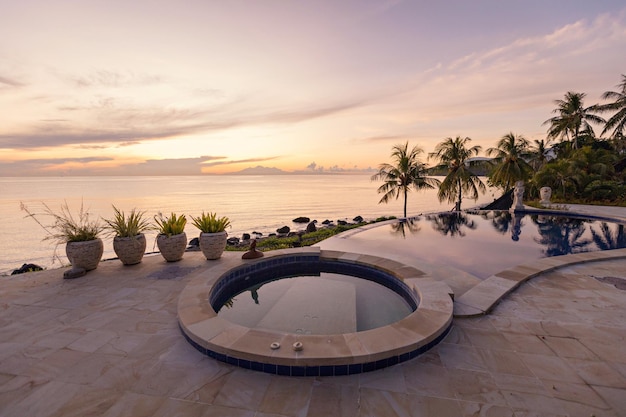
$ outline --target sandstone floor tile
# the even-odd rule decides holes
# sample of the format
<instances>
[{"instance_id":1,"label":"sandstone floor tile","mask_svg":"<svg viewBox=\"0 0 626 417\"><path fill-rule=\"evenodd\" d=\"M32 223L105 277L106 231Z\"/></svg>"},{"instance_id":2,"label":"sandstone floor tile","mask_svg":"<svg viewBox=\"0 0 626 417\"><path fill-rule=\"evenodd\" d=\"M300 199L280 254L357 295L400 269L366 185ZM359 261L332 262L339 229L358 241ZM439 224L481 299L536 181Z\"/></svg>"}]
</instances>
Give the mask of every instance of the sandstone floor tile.
<instances>
[{"instance_id":1,"label":"sandstone floor tile","mask_svg":"<svg viewBox=\"0 0 626 417\"><path fill-rule=\"evenodd\" d=\"M312 386L310 401L306 417L325 417L329 416L344 417L357 417L359 413L358 409L359 403L359 392L358 387L351 385L337 385L322 383L317 383Z\"/></svg>"},{"instance_id":2,"label":"sandstone floor tile","mask_svg":"<svg viewBox=\"0 0 626 417\"><path fill-rule=\"evenodd\" d=\"M305 416L307 411L312 388L313 378L305 378L273 377L269 385L259 408L261 412L278 414L286 416Z\"/></svg>"},{"instance_id":3,"label":"sandstone floor tile","mask_svg":"<svg viewBox=\"0 0 626 417\"><path fill-rule=\"evenodd\" d=\"M555 354L562 358L594 359L598 359L596 355L582 344L575 338L565 337L544 336L542 340L552 349Z\"/></svg>"},{"instance_id":4,"label":"sandstone floor tile","mask_svg":"<svg viewBox=\"0 0 626 417\"><path fill-rule=\"evenodd\" d=\"M451 371L458 369L465 370L486 371L487 368L482 358L475 348L465 346L440 343L438 347L438 352L442 362L447 369Z\"/></svg>"},{"instance_id":5,"label":"sandstone floor tile","mask_svg":"<svg viewBox=\"0 0 626 417\"><path fill-rule=\"evenodd\" d=\"M474 347L488 349L510 350L514 350L514 346L502 335L502 333L494 329L467 329L465 333Z\"/></svg>"},{"instance_id":6,"label":"sandstone floor tile","mask_svg":"<svg viewBox=\"0 0 626 417\"><path fill-rule=\"evenodd\" d=\"M509 406L516 412L516 417L519 411L532 412L532 413L526 415L535 415L534 413L539 416L548 415L559 415L567 416L568 414L565 408L565 401L553 397L548 393L541 394L516 392L508 391L503 391L503 394Z\"/></svg>"},{"instance_id":7,"label":"sandstone floor tile","mask_svg":"<svg viewBox=\"0 0 626 417\"><path fill-rule=\"evenodd\" d=\"M544 379L567 382L582 383L583 381L571 367L561 358L554 356L521 353L519 355L524 363L537 378Z\"/></svg>"},{"instance_id":8,"label":"sandstone floor tile","mask_svg":"<svg viewBox=\"0 0 626 417\"><path fill-rule=\"evenodd\" d=\"M456 398L448 370L442 366L430 364L416 364L404 367L406 387L406 392L410 394L417 394L436 397L447 398Z\"/></svg>"},{"instance_id":9,"label":"sandstone floor tile","mask_svg":"<svg viewBox=\"0 0 626 417\"><path fill-rule=\"evenodd\" d=\"M26 371L24 373L32 377L37 380L43 379L46 380L54 379L75 365L80 361L85 359L88 355L87 353L74 351L67 349L59 349L50 354L38 361Z\"/></svg>"},{"instance_id":10,"label":"sandstone floor tile","mask_svg":"<svg viewBox=\"0 0 626 417\"><path fill-rule=\"evenodd\" d=\"M26 396L22 399L5 408L2 412L2 417L19 417L30 416L47 417L53 415L78 393L81 387L80 385L54 381L50 381L33 390Z\"/></svg>"},{"instance_id":11,"label":"sandstone floor tile","mask_svg":"<svg viewBox=\"0 0 626 417\"><path fill-rule=\"evenodd\" d=\"M545 386L541 380L535 377L524 377L508 374L492 374L493 378L496 385L502 392L506 391L515 392L537 394L545 394L547 390Z\"/></svg>"},{"instance_id":12,"label":"sandstone floor tile","mask_svg":"<svg viewBox=\"0 0 626 417\"><path fill-rule=\"evenodd\" d=\"M64 382L76 384L89 384L94 382L102 375L106 373L110 369L116 366L119 360L119 357L111 355L91 354L85 356L62 372L56 379Z\"/></svg>"},{"instance_id":13,"label":"sandstone floor tile","mask_svg":"<svg viewBox=\"0 0 626 417\"><path fill-rule=\"evenodd\" d=\"M533 376L532 372L529 369L523 362L517 353L509 350L491 349L477 349L477 350L488 370L493 373L509 374L521 376Z\"/></svg>"},{"instance_id":14,"label":"sandstone floor tile","mask_svg":"<svg viewBox=\"0 0 626 417\"><path fill-rule=\"evenodd\" d=\"M514 411L507 406L496 405L479 403L475 402L459 401L459 404L462 410L462 417L514 417Z\"/></svg>"},{"instance_id":15,"label":"sandstone floor tile","mask_svg":"<svg viewBox=\"0 0 626 417\"><path fill-rule=\"evenodd\" d=\"M67 346L68 349L85 352L94 352L99 349L111 340L117 337L117 333L109 331L97 330L87 332L87 333L68 345Z\"/></svg>"},{"instance_id":16,"label":"sandstone floor tile","mask_svg":"<svg viewBox=\"0 0 626 417\"><path fill-rule=\"evenodd\" d=\"M443 340L443 342L451 344L464 345L471 346L471 341L467 334L468 330L458 326L455 326L453 320L453 324L450 330L446 336ZM474 328L470 330L475 330Z\"/></svg>"},{"instance_id":17,"label":"sandstone floor tile","mask_svg":"<svg viewBox=\"0 0 626 417\"><path fill-rule=\"evenodd\" d=\"M567 359L567 362L587 384L597 386L603 386L626 389L626 377L621 374L616 370L614 365L610 365L605 362L597 360L571 359Z\"/></svg>"},{"instance_id":18,"label":"sandstone floor tile","mask_svg":"<svg viewBox=\"0 0 626 417\"><path fill-rule=\"evenodd\" d=\"M457 400L450 399L445 399L415 395L410 396L406 394L374 390L363 389L361 400L361 416L408 416L454 416L461 415L461 410Z\"/></svg>"},{"instance_id":19,"label":"sandstone floor tile","mask_svg":"<svg viewBox=\"0 0 626 417\"><path fill-rule=\"evenodd\" d=\"M165 401L165 398L140 394L129 392L125 392L112 407L107 410L102 416L105 417L152 417Z\"/></svg>"},{"instance_id":20,"label":"sandstone floor tile","mask_svg":"<svg viewBox=\"0 0 626 417\"><path fill-rule=\"evenodd\" d=\"M515 352L548 355L552 355L554 352L545 344L541 338L534 334L527 334L503 332L502 334L509 342Z\"/></svg>"},{"instance_id":21,"label":"sandstone floor tile","mask_svg":"<svg viewBox=\"0 0 626 417\"><path fill-rule=\"evenodd\" d=\"M364 387L378 389L386 391L403 392L403 393L407 392L407 388L402 367L398 366L394 366L376 371L363 373L359 375L359 386Z\"/></svg>"},{"instance_id":22,"label":"sandstone floor tile","mask_svg":"<svg viewBox=\"0 0 626 417\"><path fill-rule=\"evenodd\" d=\"M618 388L602 387L594 386L593 388L613 409L619 413L624 413L626 409L626 390Z\"/></svg>"},{"instance_id":23,"label":"sandstone floor tile","mask_svg":"<svg viewBox=\"0 0 626 417\"><path fill-rule=\"evenodd\" d=\"M491 375L486 372L458 370L449 373L452 387L457 399L466 401L500 405L506 406L506 401L502 393Z\"/></svg>"},{"instance_id":24,"label":"sandstone floor tile","mask_svg":"<svg viewBox=\"0 0 626 417\"><path fill-rule=\"evenodd\" d=\"M150 395L161 396L183 399L206 383L205 376L201 369L194 365L175 363L168 363L158 360L151 363L151 365L131 387L130 389L134 392Z\"/></svg>"},{"instance_id":25,"label":"sandstone floor tile","mask_svg":"<svg viewBox=\"0 0 626 417\"><path fill-rule=\"evenodd\" d=\"M554 398L558 398L579 405L579 406L586 405L605 410L609 408L606 402L589 386L585 384L570 383L564 382L558 382L545 380L543 382L547 390Z\"/></svg>"},{"instance_id":26,"label":"sandstone floor tile","mask_svg":"<svg viewBox=\"0 0 626 417\"><path fill-rule=\"evenodd\" d=\"M207 358L208 363L203 367L204 379L203 383L196 389L184 398L185 400L204 403L208 404L212 404L220 391L226 382L233 368L219 363L215 361L209 361Z\"/></svg>"},{"instance_id":27,"label":"sandstone floor tile","mask_svg":"<svg viewBox=\"0 0 626 417\"><path fill-rule=\"evenodd\" d=\"M70 344L74 342L85 335L86 331L82 329L72 328L67 328L41 337L35 341L35 345L47 347L60 349L66 347Z\"/></svg>"},{"instance_id":28,"label":"sandstone floor tile","mask_svg":"<svg viewBox=\"0 0 626 417\"><path fill-rule=\"evenodd\" d=\"M53 414L50 417L97 417L101 416L117 402L122 395L120 391L95 389L86 386L82 386L75 395Z\"/></svg>"},{"instance_id":29,"label":"sandstone floor tile","mask_svg":"<svg viewBox=\"0 0 626 417\"><path fill-rule=\"evenodd\" d=\"M262 402L272 378L272 376L257 372L235 369L229 376L215 399L214 404L219 405L246 409L249 410L256 410Z\"/></svg>"},{"instance_id":30,"label":"sandstone floor tile","mask_svg":"<svg viewBox=\"0 0 626 417\"><path fill-rule=\"evenodd\" d=\"M207 414L210 407L208 404L196 403L175 399L170 399L168 398L163 401L158 409L154 413L151 417L173 417L177 416L184 417L203 417Z\"/></svg>"}]
</instances>

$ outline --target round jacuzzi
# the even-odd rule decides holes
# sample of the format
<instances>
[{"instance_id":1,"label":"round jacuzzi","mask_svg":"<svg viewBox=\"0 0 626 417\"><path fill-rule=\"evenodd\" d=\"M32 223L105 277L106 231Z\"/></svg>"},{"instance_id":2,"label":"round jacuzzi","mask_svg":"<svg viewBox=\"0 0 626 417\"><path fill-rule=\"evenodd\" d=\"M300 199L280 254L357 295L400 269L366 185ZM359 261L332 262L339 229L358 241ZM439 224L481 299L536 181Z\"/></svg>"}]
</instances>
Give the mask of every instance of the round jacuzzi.
<instances>
[{"instance_id":1,"label":"round jacuzzi","mask_svg":"<svg viewBox=\"0 0 626 417\"><path fill-rule=\"evenodd\" d=\"M376 370L408 360L429 349L447 334L452 320L452 301L445 285L424 276L421 271L394 261L373 256L331 251L320 251L317 247L268 252L265 257L253 260L242 260L227 253L218 264L196 274L182 292L178 304L179 323L185 337L196 349L215 359L245 368L282 375L303 376L345 375Z\"/></svg>"}]
</instances>

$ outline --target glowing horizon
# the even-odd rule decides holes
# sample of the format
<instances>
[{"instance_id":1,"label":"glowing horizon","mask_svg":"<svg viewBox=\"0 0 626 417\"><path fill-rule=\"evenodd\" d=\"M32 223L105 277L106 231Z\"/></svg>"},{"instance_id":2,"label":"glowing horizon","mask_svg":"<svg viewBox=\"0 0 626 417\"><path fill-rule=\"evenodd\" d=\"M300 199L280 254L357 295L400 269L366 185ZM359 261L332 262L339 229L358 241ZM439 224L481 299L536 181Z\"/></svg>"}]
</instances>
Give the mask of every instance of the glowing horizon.
<instances>
[{"instance_id":1,"label":"glowing horizon","mask_svg":"<svg viewBox=\"0 0 626 417\"><path fill-rule=\"evenodd\" d=\"M554 102L568 91L586 92L586 106L598 103L603 92L614 89L626 67L626 7L619 1L605 1L582 5L560 0L547 3L537 0L503 6L490 0L472 2L456 1L442 5L419 1L381 0L303 3L265 2L195 2L185 5L114 1L79 3L33 0L5 5L0 33L0 87L0 175L127 175L227 173L260 166L292 172L361 172L387 161L392 146L407 141L424 149L424 159L444 137L467 136L484 149L494 146L499 138L511 131L531 139L544 139Z\"/></svg>"}]
</instances>

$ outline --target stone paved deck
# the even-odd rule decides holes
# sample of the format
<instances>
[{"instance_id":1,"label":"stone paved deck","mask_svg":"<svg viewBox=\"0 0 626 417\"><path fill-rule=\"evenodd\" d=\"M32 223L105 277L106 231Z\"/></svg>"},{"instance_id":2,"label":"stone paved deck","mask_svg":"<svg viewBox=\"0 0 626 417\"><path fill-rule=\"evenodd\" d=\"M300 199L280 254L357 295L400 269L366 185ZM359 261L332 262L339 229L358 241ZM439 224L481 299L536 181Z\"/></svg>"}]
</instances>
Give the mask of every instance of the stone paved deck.
<instances>
[{"instance_id":1,"label":"stone paved deck","mask_svg":"<svg viewBox=\"0 0 626 417\"><path fill-rule=\"evenodd\" d=\"M488 315L472 318L454 318L452 330L443 342L418 358L383 370L344 377L299 378L275 376L237 368L202 356L183 339L177 324L176 301L190 274L207 265L200 253L187 253L181 262L167 265L159 256L147 257L139 266L125 267L116 261L105 262L84 277L74 280L62 280L62 269L1 278L0 293L0 416L248 416L252 417L309 416L626 416L626 260L621 258L560 267L531 279L506 296Z\"/></svg>"}]
</instances>

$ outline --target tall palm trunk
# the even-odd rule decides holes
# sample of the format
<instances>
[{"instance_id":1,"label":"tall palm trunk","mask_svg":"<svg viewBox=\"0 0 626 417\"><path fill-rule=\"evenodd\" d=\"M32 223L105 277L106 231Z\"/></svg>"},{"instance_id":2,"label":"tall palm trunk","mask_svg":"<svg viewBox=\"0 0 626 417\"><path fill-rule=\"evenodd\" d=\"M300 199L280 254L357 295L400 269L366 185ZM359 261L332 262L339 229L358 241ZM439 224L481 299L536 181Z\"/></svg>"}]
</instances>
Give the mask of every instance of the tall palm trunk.
<instances>
[{"instance_id":1,"label":"tall palm trunk","mask_svg":"<svg viewBox=\"0 0 626 417\"><path fill-rule=\"evenodd\" d=\"M408 194L408 188L405 188L404 191L404 216L406 219L407 215L407 203L408 197L407 192Z\"/></svg>"},{"instance_id":2,"label":"tall palm trunk","mask_svg":"<svg viewBox=\"0 0 626 417\"><path fill-rule=\"evenodd\" d=\"M455 211L459 211L461 210L462 194L462 187L461 179L459 178L457 183L458 189L458 198L457 202L455 206Z\"/></svg>"}]
</instances>

